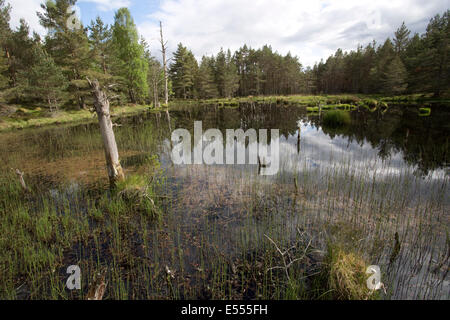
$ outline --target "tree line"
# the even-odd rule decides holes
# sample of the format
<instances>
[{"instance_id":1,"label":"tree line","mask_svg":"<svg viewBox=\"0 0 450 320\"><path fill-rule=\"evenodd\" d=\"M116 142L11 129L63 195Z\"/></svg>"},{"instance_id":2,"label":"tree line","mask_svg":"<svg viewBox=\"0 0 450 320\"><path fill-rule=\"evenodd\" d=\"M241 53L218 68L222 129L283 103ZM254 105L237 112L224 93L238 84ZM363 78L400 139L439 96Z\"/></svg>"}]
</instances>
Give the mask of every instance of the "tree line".
<instances>
[{"instance_id":1,"label":"tree line","mask_svg":"<svg viewBox=\"0 0 450 320\"><path fill-rule=\"evenodd\" d=\"M416 33L412 36L404 23L395 31L393 39L387 38L383 44L378 46L375 41L364 47L360 46L356 49L347 53L339 49L324 62L320 62L311 69L307 69L305 73L312 92L339 93L380 93L384 94L421 93L433 93L438 96L449 92L450 82L450 62L449 58L450 38L450 10L447 10L442 16L438 14L430 20L425 33L421 35Z\"/></svg>"},{"instance_id":2,"label":"tree line","mask_svg":"<svg viewBox=\"0 0 450 320\"><path fill-rule=\"evenodd\" d=\"M167 103L167 97L183 99L197 99L257 95L273 95L337 93L372 93L395 94L418 92L431 92L438 96L448 92L450 64L448 58L450 34L450 10L431 19L424 34L411 35L404 23L395 33L394 37L379 45L374 42L346 53L339 49L325 61L321 61L312 68L304 68L298 58L290 53L282 55L267 45L255 50L245 45L234 52L222 49L215 55L202 57L198 62L192 52L180 42L169 65L166 60L166 47L161 30L161 44L164 58L162 63L150 53L148 45L139 35L133 19L127 7L116 11L113 25L106 25L99 16L85 28L77 19L73 10L76 0L51 0L41 5L43 13L37 13L41 24L48 32L43 40L37 33L30 34L30 28L24 19L14 31L10 25L10 5L0 0L0 44L2 51L0 58L0 103L41 105L53 111L59 108L86 108L90 103L90 88L86 78L98 79L108 92L111 102L115 104L136 103L150 103L159 104L160 99Z\"/></svg>"},{"instance_id":3,"label":"tree line","mask_svg":"<svg viewBox=\"0 0 450 320\"><path fill-rule=\"evenodd\" d=\"M30 28L24 19L20 20L20 26L14 30L10 27L10 14L11 6L0 0L0 43L3 53L0 57L0 102L14 104L40 104L53 111L62 106L69 108L86 108L91 98L90 88L87 79L98 79L108 90L108 96L116 104L149 102L152 94L157 91L154 85L162 86L163 71L157 59L151 55L144 39L139 37L136 26L128 9L123 7L115 13L113 25L107 26L99 16L87 26L83 27L74 14L73 7L77 0L51 0L41 5L43 13L37 13L41 25L46 28L47 34L43 40L37 33L30 34Z\"/></svg>"},{"instance_id":4,"label":"tree line","mask_svg":"<svg viewBox=\"0 0 450 320\"><path fill-rule=\"evenodd\" d=\"M209 98L256 95L325 94L351 93L378 94L432 93L437 96L448 93L450 88L450 9L440 15L438 14L430 20L425 32L421 35L417 34L412 35L404 23L397 29L392 39L387 38L381 46L374 41L363 48L360 44L355 51L345 52L340 48L325 61L321 61L312 67L303 68L298 58L289 53L283 56L267 45L255 50L245 45L233 53L222 50L215 56L204 56L198 64L191 51L179 43L170 71L175 96L179 98Z\"/></svg>"}]
</instances>

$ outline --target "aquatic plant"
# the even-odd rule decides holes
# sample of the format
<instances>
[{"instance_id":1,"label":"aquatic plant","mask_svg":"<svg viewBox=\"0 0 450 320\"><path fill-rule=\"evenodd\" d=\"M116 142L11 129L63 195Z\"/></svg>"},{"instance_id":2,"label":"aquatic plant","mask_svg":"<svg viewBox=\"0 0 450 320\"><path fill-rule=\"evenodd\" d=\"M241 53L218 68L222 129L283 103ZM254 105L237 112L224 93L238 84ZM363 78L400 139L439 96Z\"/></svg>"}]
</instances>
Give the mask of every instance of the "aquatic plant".
<instances>
[{"instance_id":1,"label":"aquatic plant","mask_svg":"<svg viewBox=\"0 0 450 320\"><path fill-rule=\"evenodd\" d=\"M327 126L334 127L342 126L350 124L351 120L350 114L346 111L338 110L330 110L325 113L323 117L323 124Z\"/></svg>"}]
</instances>

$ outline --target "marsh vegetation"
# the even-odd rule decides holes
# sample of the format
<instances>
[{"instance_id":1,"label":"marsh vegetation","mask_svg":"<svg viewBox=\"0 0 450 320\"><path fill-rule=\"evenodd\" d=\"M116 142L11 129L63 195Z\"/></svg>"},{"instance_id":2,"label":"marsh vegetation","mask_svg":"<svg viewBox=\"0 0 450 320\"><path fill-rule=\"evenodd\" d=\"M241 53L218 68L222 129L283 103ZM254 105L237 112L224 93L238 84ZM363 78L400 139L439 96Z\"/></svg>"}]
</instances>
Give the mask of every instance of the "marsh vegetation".
<instances>
[{"instance_id":1,"label":"marsh vegetation","mask_svg":"<svg viewBox=\"0 0 450 320\"><path fill-rule=\"evenodd\" d=\"M169 113L154 111L116 119L115 132L123 169L127 178L111 191L106 173L101 138L96 123L32 129L0 133L0 279L0 299L84 299L95 273L106 269L107 288L103 299L418 299L449 299L449 239L448 108L430 101L431 113L421 117L419 109L423 104L401 104L366 101L349 101L342 97L316 98L311 107L318 106L317 99L326 99L320 112L307 111L307 105L285 103L281 98L267 98L263 101L212 101L173 104ZM173 166L170 159L170 132L175 128L193 129L194 120L202 120L204 129L211 128L280 128L280 171L275 176L260 176L257 165L201 165ZM370 265L380 265L385 290L373 291L367 289L365 269ZM79 265L82 272L82 289L69 291L65 286L68 265ZM339 125L327 125L326 114L338 110L335 106L346 103L353 106L342 110L349 118ZM23 190L14 168L20 168L29 191Z\"/></svg>"},{"instance_id":2,"label":"marsh vegetation","mask_svg":"<svg viewBox=\"0 0 450 320\"><path fill-rule=\"evenodd\" d=\"M160 20L158 32L146 38L158 41L158 57L140 33L129 8L122 8L84 25L74 10L77 0L44 0L37 15L43 34L33 33L24 18L15 26L11 23L12 6L4 0L0 2L0 299L83 299L97 295L93 283L101 282L103 299L449 299L450 238L449 233L449 93L450 61L448 56L450 9L428 18L427 29L413 35L404 23L384 41L367 43L347 52L339 48L325 60L308 67L295 54L267 45L255 49L245 44L235 51L224 49L200 58L199 48L192 49L167 37ZM252 165L174 165L170 158L172 130L180 127L193 132L194 121L201 121L205 129L280 129L280 171L271 177L258 174L265 161ZM367 269L372 264L380 267L383 285L377 292L366 287ZM82 290L67 290L67 266L79 265L82 278ZM306 26L285 26L289 34L275 34L289 49ZM426 18L415 14L414 31ZM244 142L246 156L255 150ZM203 24L194 23L204 37ZM385 26L376 29L386 37ZM346 30L368 25L361 22ZM168 31L178 29L168 24Z\"/></svg>"}]
</instances>

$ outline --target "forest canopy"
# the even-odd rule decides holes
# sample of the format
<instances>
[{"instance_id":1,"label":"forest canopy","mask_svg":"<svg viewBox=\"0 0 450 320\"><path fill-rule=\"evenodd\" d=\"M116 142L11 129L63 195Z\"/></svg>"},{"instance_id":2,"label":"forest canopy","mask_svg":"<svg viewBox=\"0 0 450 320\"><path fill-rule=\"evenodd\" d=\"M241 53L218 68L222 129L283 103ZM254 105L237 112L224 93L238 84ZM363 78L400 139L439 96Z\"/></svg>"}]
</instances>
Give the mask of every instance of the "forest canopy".
<instances>
[{"instance_id":1,"label":"forest canopy","mask_svg":"<svg viewBox=\"0 0 450 320\"><path fill-rule=\"evenodd\" d=\"M245 45L234 52L228 49L221 49L216 55L204 56L198 61L190 49L180 43L172 56L168 70L170 97L182 99L202 99L233 96L349 93L380 94L431 93L438 97L449 93L449 83L450 9L431 18L424 34L411 34L404 22L392 36L379 45L375 41L347 52L337 48L335 54L311 67L304 68L298 57L290 53L282 55L268 45L255 49ZM113 25L106 25L99 16L87 26L83 26L80 21L74 21L73 8L77 0L49 0L41 5L43 12L37 13L41 24L48 32L43 39L36 33L30 34L30 28L25 20L20 20L20 26L14 29L10 25L10 5L4 0L0 0L0 44L2 51L0 58L0 104L13 104L39 106L50 110L87 108L90 97L90 91L86 78L94 78L110 89L109 96L114 104L138 103L142 104L151 103L164 95L164 71L158 57L152 55L145 40L139 35L132 16L126 7L116 11Z\"/></svg>"}]
</instances>

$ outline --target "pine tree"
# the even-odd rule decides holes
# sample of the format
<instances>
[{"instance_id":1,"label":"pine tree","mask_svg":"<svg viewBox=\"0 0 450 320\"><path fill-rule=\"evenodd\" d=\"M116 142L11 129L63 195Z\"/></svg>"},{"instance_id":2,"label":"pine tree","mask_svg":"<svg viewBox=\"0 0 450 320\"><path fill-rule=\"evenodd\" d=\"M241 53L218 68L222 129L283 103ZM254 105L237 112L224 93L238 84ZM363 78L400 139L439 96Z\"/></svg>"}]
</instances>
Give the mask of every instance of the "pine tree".
<instances>
[{"instance_id":1,"label":"pine tree","mask_svg":"<svg viewBox=\"0 0 450 320\"><path fill-rule=\"evenodd\" d=\"M215 80L217 84L218 89L220 97L226 97L228 98L234 95L238 88L239 82L239 77L237 73L237 68L232 58L230 50L227 50L226 55L222 48L216 57L215 70Z\"/></svg>"},{"instance_id":2,"label":"pine tree","mask_svg":"<svg viewBox=\"0 0 450 320\"><path fill-rule=\"evenodd\" d=\"M395 35L394 40L393 38L395 51L401 58L407 46L409 39L410 32L407 28L404 22L403 22L400 28L398 28L394 35Z\"/></svg>"},{"instance_id":3,"label":"pine tree","mask_svg":"<svg viewBox=\"0 0 450 320\"><path fill-rule=\"evenodd\" d=\"M128 90L128 95L132 103L143 102L148 95L148 86L147 81L148 67L148 63L145 58L145 51L143 46L139 42L139 38L136 26L128 8L120 8L115 15L115 21L112 29L114 53L116 56L115 72L122 78Z\"/></svg>"},{"instance_id":4,"label":"pine tree","mask_svg":"<svg viewBox=\"0 0 450 320\"><path fill-rule=\"evenodd\" d=\"M56 111L63 101L65 94L65 90L68 84L66 79L61 70L55 63L51 56L46 53L41 46L37 44L33 49L33 57L34 63L26 73L27 81L28 79L27 85L24 90L28 96L32 97L34 101L40 101L49 108L51 112Z\"/></svg>"},{"instance_id":5,"label":"pine tree","mask_svg":"<svg viewBox=\"0 0 450 320\"><path fill-rule=\"evenodd\" d=\"M9 83L8 78L9 63L10 55L7 45L7 40L10 36L11 32L9 24L10 18L10 13L11 7L9 4L5 4L5 0L0 0L0 51L1 49L0 56L0 102L4 101L3 94Z\"/></svg>"},{"instance_id":6,"label":"pine tree","mask_svg":"<svg viewBox=\"0 0 450 320\"><path fill-rule=\"evenodd\" d=\"M214 81L214 57L209 57L203 56L198 70L196 84L196 89L199 98L204 99L214 98L218 96L218 92L217 87Z\"/></svg>"},{"instance_id":7,"label":"pine tree","mask_svg":"<svg viewBox=\"0 0 450 320\"><path fill-rule=\"evenodd\" d=\"M89 86L86 80L91 64L91 59L87 34L80 21L73 17L75 12L73 9L77 0L50 0L40 6L44 11L43 13L37 12L41 25L48 30L45 40L45 48L58 66L60 66L69 82L68 89L72 103L76 104L81 108L85 108L85 99L91 95ZM71 22L76 22L72 28Z\"/></svg>"},{"instance_id":8,"label":"pine tree","mask_svg":"<svg viewBox=\"0 0 450 320\"><path fill-rule=\"evenodd\" d=\"M215 59L215 65L214 69L215 73L215 82L216 82L220 98L221 97L225 97L226 93L225 88L225 83L226 63L226 59L225 54L222 48L221 48Z\"/></svg>"},{"instance_id":9,"label":"pine tree","mask_svg":"<svg viewBox=\"0 0 450 320\"><path fill-rule=\"evenodd\" d=\"M405 50L405 65L407 72L407 78L408 88L409 92L415 92L422 91L423 87L423 73L421 72L420 59L419 61L420 56L424 49L424 45L423 41L417 32L410 40Z\"/></svg>"},{"instance_id":10,"label":"pine tree","mask_svg":"<svg viewBox=\"0 0 450 320\"><path fill-rule=\"evenodd\" d=\"M383 79L384 75L388 73L388 66L389 64L395 56L395 52L394 48L390 39L388 38L383 45L378 48L376 54L376 60L374 66L370 71L370 82L371 86L370 91L374 93L380 93L383 89Z\"/></svg>"},{"instance_id":11,"label":"pine tree","mask_svg":"<svg viewBox=\"0 0 450 320\"><path fill-rule=\"evenodd\" d=\"M177 49L177 51L173 53L173 63L170 67L169 71L172 82L174 92L176 97L187 99L188 98L194 98L195 94L195 83L196 75L198 67L197 62L191 51L190 51L179 42Z\"/></svg>"},{"instance_id":12,"label":"pine tree","mask_svg":"<svg viewBox=\"0 0 450 320\"><path fill-rule=\"evenodd\" d=\"M9 72L10 78L10 83L12 87L20 86L19 81L24 78L18 79L18 73L26 71L34 62L34 56L33 51L36 44L40 42L40 38L38 37L33 39L29 37L29 27L25 20L21 19L20 21L20 25L17 30L13 31L10 38L7 42L10 54Z\"/></svg>"},{"instance_id":13,"label":"pine tree","mask_svg":"<svg viewBox=\"0 0 450 320\"><path fill-rule=\"evenodd\" d=\"M450 36L450 8L441 17L439 14L430 20L425 34L423 38L423 50L418 57L418 64L421 72L425 90L433 92L436 96L440 96L444 92L448 92L450 89L450 60L449 56Z\"/></svg>"},{"instance_id":14,"label":"pine tree","mask_svg":"<svg viewBox=\"0 0 450 320\"><path fill-rule=\"evenodd\" d=\"M228 48L227 53L225 59L224 82L224 93L223 91L224 97L225 97L229 98L233 96L238 89L239 83L239 77L237 73L237 69L236 65L235 65L231 55L231 52Z\"/></svg>"},{"instance_id":15,"label":"pine tree","mask_svg":"<svg viewBox=\"0 0 450 320\"><path fill-rule=\"evenodd\" d=\"M91 55L93 59L95 65L95 69L101 72L106 76L110 73L110 57L112 42L112 38L111 31L108 26L104 24L101 18L97 16L96 20L91 22L90 26L88 27L90 31L89 38L91 49Z\"/></svg>"},{"instance_id":16,"label":"pine tree","mask_svg":"<svg viewBox=\"0 0 450 320\"><path fill-rule=\"evenodd\" d=\"M382 93L393 94L401 94L406 90L407 84L406 82L407 74L406 70L399 56L397 54L386 66L380 80L381 84L381 89Z\"/></svg>"}]
</instances>

